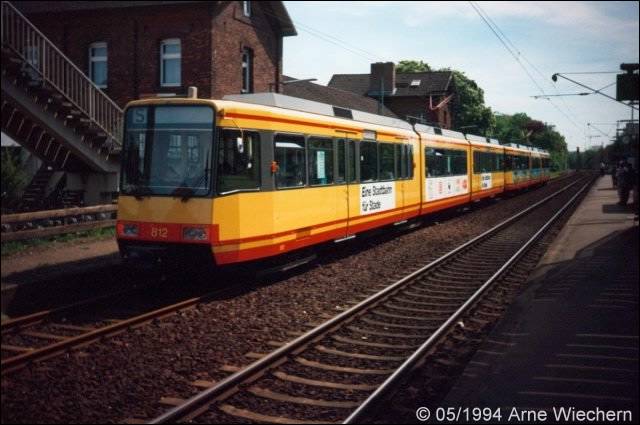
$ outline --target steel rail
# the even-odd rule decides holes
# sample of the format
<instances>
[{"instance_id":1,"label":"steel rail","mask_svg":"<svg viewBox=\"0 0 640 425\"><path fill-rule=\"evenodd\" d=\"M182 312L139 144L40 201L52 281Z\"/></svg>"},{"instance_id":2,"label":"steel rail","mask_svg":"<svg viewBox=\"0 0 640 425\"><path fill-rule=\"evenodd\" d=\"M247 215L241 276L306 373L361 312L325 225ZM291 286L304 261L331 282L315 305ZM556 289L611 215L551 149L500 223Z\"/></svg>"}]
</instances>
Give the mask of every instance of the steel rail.
<instances>
[{"instance_id":1,"label":"steel rail","mask_svg":"<svg viewBox=\"0 0 640 425\"><path fill-rule=\"evenodd\" d=\"M82 300L78 302L67 304L57 308L44 310L29 314L12 318L5 320L0 323L0 330L2 335L6 335L16 329L30 326L39 323L46 319L62 315L77 310L85 308L93 304L96 304L109 299L121 297L128 294L132 294L138 291L143 290L149 286L147 283L140 286L133 286L127 289Z\"/></svg>"},{"instance_id":2,"label":"steel rail","mask_svg":"<svg viewBox=\"0 0 640 425\"><path fill-rule=\"evenodd\" d=\"M558 211L498 270L455 312L435 332L392 374L342 423L347 424L358 423L369 410L373 408L389 390L404 378L412 369L436 344L463 315L472 308L491 285L514 263L525 253L528 249L557 219L563 212L571 206L579 195L591 185L591 179Z\"/></svg>"},{"instance_id":3,"label":"steel rail","mask_svg":"<svg viewBox=\"0 0 640 425\"><path fill-rule=\"evenodd\" d=\"M215 295L220 295L236 289L234 286L220 290L211 292L199 297L195 297L158 309L109 325L94 330L80 335L74 336L64 340L15 356L4 359L0 361L1 374L4 375L23 367L28 363L43 359L66 351L72 348L84 345L88 343L106 336L110 336L122 332L131 327L136 326L154 319L162 317L195 305L205 299ZM40 313L35 313L33 317ZM14 320L20 320L20 317Z\"/></svg>"},{"instance_id":4,"label":"steel rail","mask_svg":"<svg viewBox=\"0 0 640 425\"><path fill-rule=\"evenodd\" d=\"M279 361L314 339L319 337L357 314L400 288L413 279L447 260L458 253L490 236L521 217L574 186L579 182L575 181L532 205L524 210L500 223L423 267L406 276L398 281L315 328L302 335L231 375L209 388L188 399L182 404L173 408L148 422L150 424L173 423L212 402L218 397L252 377L259 374L268 369Z\"/></svg>"}]
</instances>

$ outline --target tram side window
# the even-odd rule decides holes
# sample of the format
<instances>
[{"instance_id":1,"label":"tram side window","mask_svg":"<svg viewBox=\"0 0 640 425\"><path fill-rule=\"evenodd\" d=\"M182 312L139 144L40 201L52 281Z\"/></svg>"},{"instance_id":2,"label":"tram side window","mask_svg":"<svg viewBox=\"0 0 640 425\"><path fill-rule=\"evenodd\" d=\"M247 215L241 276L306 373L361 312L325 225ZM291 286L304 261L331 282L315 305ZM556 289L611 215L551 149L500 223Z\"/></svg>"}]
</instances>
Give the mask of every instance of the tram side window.
<instances>
[{"instance_id":1,"label":"tram side window","mask_svg":"<svg viewBox=\"0 0 640 425\"><path fill-rule=\"evenodd\" d=\"M335 179L336 183L355 182L356 180L355 153L355 146L354 141L342 139L337 139L336 142L337 156L336 177Z\"/></svg>"},{"instance_id":2,"label":"tram side window","mask_svg":"<svg viewBox=\"0 0 640 425\"><path fill-rule=\"evenodd\" d=\"M529 170L529 157L525 156L517 155L507 155L505 162L505 171L520 170Z\"/></svg>"},{"instance_id":3,"label":"tram side window","mask_svg":"<svg viewBox=\"0 0 640 425\"><path fill-rule=\"evenodd\" d=\"M407 158L408 174L408 178L412 179L414 176L414 163L413 150L413 146L411 145L407 145Z\"/></svg>"},{"instance_id":4,"label":"tram side window","mask_svg":"<svg viewBox=\"0 0 640 425\"><path fill-rule=\"evenodd\" d=\"M335 145L337 154L336 175L335 179L336 183L342 183L346 182L346 173L347 161L346 152L347 148L346 141L342 139L335 140Z\"/></svg>"},{"instance_id":5,"label":"tram side window","mask_svg":"<svg viewBox=\"0 0 640 425\"><path fill-rule=\"evenodd\" d=\"M515 156L511 155L506 155L505 158L505 171L510 171L514 169L515 163Z\"/></svg>"},{"instance_id":6,"label":"tram side window","mask_svg":"<svg viewBox=\"0 0 640 425\"><path fill-rule=\"evenodd\" d=\"M218 152L217 192L222 193L237 190L255 189L260 187L260 160L259 137L258 133L249 131L227 130L222 130Z\"/></svg>"},{"instance_id":7,"label":"tram side window","mask_svg":"<svg viewBox=\"0 0 640 425\"><path fill-rule=\"evenodd\" d=\"M309 179L310 185L323 185L332 184L334 179L333 148L333 139L310 138L308 142Z\"/></svg>"},{"instance_id":8,"label":"tram side window","mask_svg":"<svg viewBox=\"0 0 640 425\"><path fill-rule=\"evenodd\" d=\"M379 143L380 171L379 176L381 180L394 180L396 177L395 162L395 149L396 145L387 143Z\"/></svg>"},{"instance_id":9,"label":"tram side window","mask_svg":"<svg viewBox=\"0 0 640 425\"><path fill-rule=\"evenodd\" d=\"M373 142L360 142L360 178L361 182L376 181L378 177L378 160L377 143Z\"/></svg>"},{"instance_id":10,"label":"tram side window","mask_svg":"<svg viewBox=\"0 0 640 425\"><path fill-rule=\"evenodd\" d=\"M353 183L357 181L356 166L357 162L356 151L356 146L354 141L349 140L346 142L347 162L347 183Z\"/></svg>"},{"instance_id":11,"label":"tram side window","mask_svg":"<svg viewBox=\"0 0 640 425\"><path fill-rule=\"evenodd\" d=\"M405 179L409 177L409 166L407 158L408 156L408 145L402 145L397 146L398 170L399 173L398 176L401 179Z\"/></svg>"},{"instance_id":12,"label":"tram side window","mask_svg":"<svg viewBox=\"0 0 640 425\"><path fill-rule=\"evenodd\" d=\"M474 151L473 155L474 163L474 173L486 173L490 172L501 171L503 167L503 155L488 152Z\"/></svg>"},{"instance_id":13,"label":"tram side window","mask_svg":"<svg viewBox=\"0 0 640 425\"><path fill-rule=\"evenodd\" d=\"M303 136L287 135L276 135L274 139L275 147L275 160L278 166L278 170L276 173L276 186L279 188L298 187L306 185L306 168L305 145L305 140Z\"/></svg>"},{"instance_id":14,"label":"tram side window","mask_svg":"<svg viewBox=\"0 0 640 425\"><path fill-rule=\"evenodd\" d=\"M504 154L492 154L494 157L494 170L492 171L503 171L504 167Z\"/></svg>"},{"instance_id":15,"label":"tram side window","mask_svg":"<svg viewBox=\"0 0 640 425\"><path fill-rule=\"evenodd\" d=\"M425 148L426 164L425 163L427 177L441 177L459 175L463 175L467 173L466 152L458 150L448 149L443 149Z\"/></svg>"}]
</instances>

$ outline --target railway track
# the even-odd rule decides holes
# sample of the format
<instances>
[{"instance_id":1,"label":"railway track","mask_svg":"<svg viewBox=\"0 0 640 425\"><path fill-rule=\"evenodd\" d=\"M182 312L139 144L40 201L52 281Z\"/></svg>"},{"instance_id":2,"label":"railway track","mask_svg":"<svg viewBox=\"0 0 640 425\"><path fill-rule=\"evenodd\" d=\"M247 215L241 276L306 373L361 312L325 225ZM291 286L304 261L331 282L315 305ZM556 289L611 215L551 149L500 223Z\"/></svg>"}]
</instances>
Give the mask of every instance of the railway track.
<instances>
[{"instance_id":1,"label":"railway track","mask_svg":"<svg viewBox=\"0 0 640 425\"><path fill-rule=\"evenodd\" d=\"M56 309L43 311L5 321L1 323L2 345L1 374L5 375L37 362L59 355L143 325L153 320L162 318L239 289L238 287L227 287L207 292L203 295L189 296L191 289L187 288L183 292L177 291L170 284L156 289L150 281L135 288L89 299Z\"/></svg>"},{"instance_id":2,"label":"railway track","mask_svg":"<svg viewBox=\"0 0 640 425\"><path fill-rule=\"evenodd\" d=\"M153 285L143 283L137 289L124 291L87 300L64 307L42 311L3 322L1 326L2 334L2 375L8 374L25 366L69 351L120 333L134 327L140 326L154 319L168 315L197 304L203 300L215 298L218 292L214 292L203 295L183 297L181 303L167 302L157 302L154 308L148 306L131 308L125 313L114 312L109 306L117 306L121 302L125 309L140 293L140 298L149 298L148 288ZM29 217L20 215L19 219L30 218L35 214L44 216L45 212L28 213ZM69 214L71 210L60 210L59 215ZM83 211L98 211L101 207L88 207L96 210L83 209ZM558 184L564 178L555 180Z\"/></svg>"},{"instance_id":3,"label":"railway track","mask_svg":"<svg viewBox=\"0 0 640 425\"><path fill-rule=\"evenodd\" d=\"M250 421L280 423L295 423L358 422L429 353L451 332L464 323L460 320L474 310L500 278L504 278L522 256L578 198L593 181L588 177L574 182L422 268L389 286L385 285L372 296L289 342L271 342L280 347L270 353L250 353L257 361L243 368L228 365L223 369L232 374L218 382L201 382L198 386L207 388L189 399L172 398L164 402L176 406L149 423L168 423L196 419L211 422L226 422ZM485 310L484 315L499 315ZM471 321L484 319L471 317Z\"/></svg>"}]
</instances>

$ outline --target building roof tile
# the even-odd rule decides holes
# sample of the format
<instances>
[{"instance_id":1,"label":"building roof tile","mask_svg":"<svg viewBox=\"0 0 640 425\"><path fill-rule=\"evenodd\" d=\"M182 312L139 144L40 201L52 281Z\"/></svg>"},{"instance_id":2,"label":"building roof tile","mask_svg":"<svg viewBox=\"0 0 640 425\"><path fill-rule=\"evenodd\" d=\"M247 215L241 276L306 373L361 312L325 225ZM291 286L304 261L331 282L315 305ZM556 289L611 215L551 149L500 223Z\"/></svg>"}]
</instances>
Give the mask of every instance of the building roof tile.
<instances>
[{"instance_id":1,"label":"building roof tile","mask_svg":"<svg viewBox=\"0 0 640 425\"><path fill-rule=\"evenodd\" d=\"M375 114L378 114L378 102L371 98L348 91L309 82L295 82L297 83L283 85L283 94L294 97L325 103L344 108L352 109ZM398 118L389 108L383 107L383 115L390 117ZM283 76L283 81L295 80L293 77Z\"/></svg>"},{"instance_id":2,"label":"building roof tile","mask_svg":"<svg viewBox=\"0 0 640 425\"><path fill-rule=\"evenodd\" d=\"M436 71L432 72L396 73L396 91L392 94L394 97L425 96L447 93L451 86L453 74L451 71ZM370 92L370 74L334 74L328 85L329 87L346 91L358 94L362 96L369 95L377 95L378 92ZM389 89L385 87L385 95L390 95Z\"/></svg>"}]
</instances>

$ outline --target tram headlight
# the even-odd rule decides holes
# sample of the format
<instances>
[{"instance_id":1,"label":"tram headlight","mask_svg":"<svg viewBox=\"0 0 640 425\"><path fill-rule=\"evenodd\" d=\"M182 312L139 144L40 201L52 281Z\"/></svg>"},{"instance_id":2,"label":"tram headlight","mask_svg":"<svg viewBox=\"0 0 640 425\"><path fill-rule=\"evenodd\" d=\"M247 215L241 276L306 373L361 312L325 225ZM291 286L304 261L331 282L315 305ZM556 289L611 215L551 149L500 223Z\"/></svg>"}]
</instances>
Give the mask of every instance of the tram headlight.
<instances>
[{"instance_id":1,"label":"tram headlight","mask_svg":"<svg viewBox=\"0 0 640 425\"><path fill-rule=\"evenodd\" d=\"M139 228L138 224L130 223L125 223L123 226L122 231L122 235L125 236L131 237L135 237L139 236Z\"/></svg>"},{"instance_id":2,"label":"tram headlight","mask_svg":"<svg viewBox=\"0 0 640 425\"><path fill-rule=\"evenodd\" d=\"M183 240L204 241L208 240L208 233L206 227L184 227L182 233Z\"/></svg>"}]
</instances>

